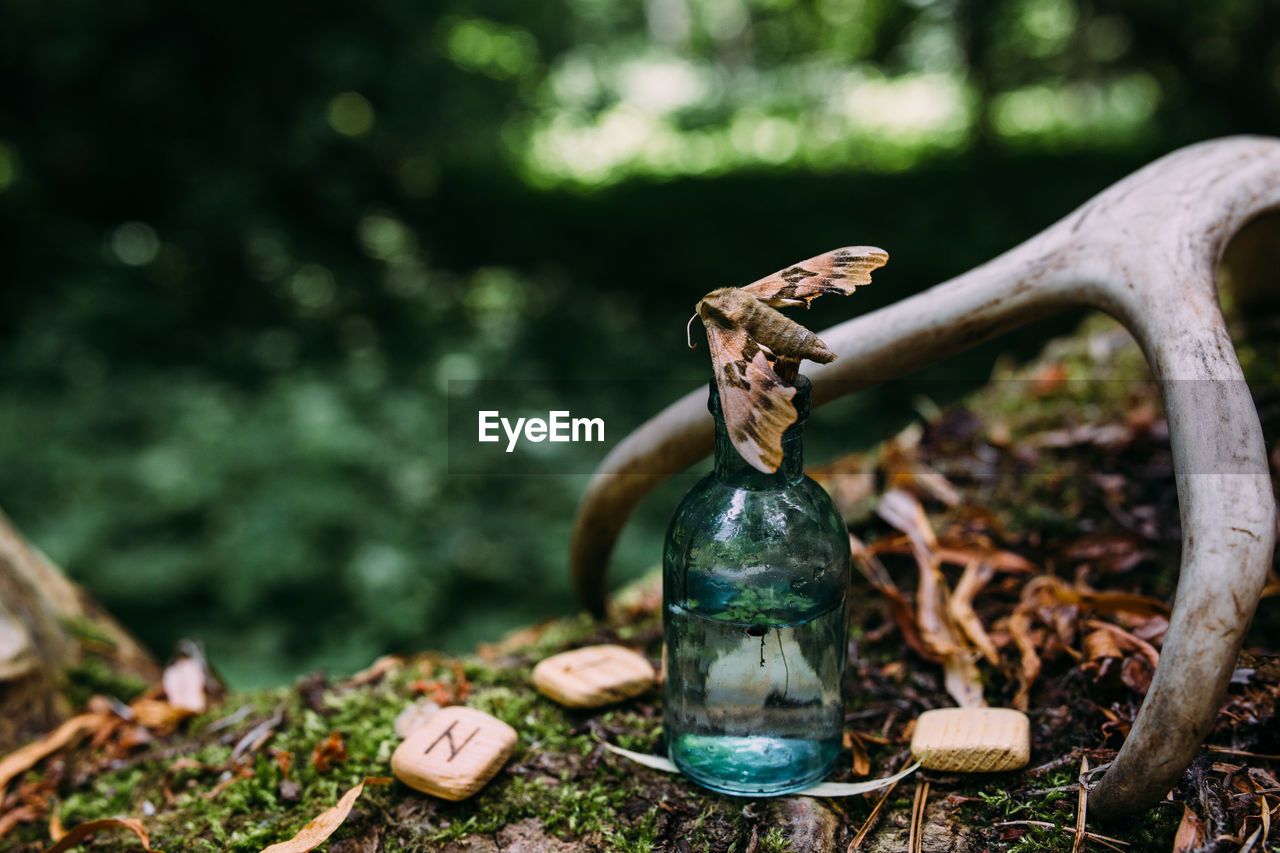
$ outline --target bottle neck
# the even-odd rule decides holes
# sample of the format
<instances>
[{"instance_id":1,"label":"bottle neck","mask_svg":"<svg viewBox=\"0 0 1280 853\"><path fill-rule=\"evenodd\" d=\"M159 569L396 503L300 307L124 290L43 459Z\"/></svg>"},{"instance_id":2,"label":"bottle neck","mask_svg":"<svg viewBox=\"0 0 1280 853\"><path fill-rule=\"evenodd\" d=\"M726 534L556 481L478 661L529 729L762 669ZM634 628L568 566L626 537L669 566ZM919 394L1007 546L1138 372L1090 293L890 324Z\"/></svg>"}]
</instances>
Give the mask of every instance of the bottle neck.
<instances>
[{"instance_id":1,"label":"bottle neck","mask_svg":"<svg viewBox=\"0 0 1280 853\"><path fill-rule=\"evenodd\" d=\"M804 423L809 413L810 382L805 376L798 376L796 383L796 391L792 402L798 414L797 420L784 433L782 439L782 459L775 473L760 472L743 459L731 441L720 405L717 386L713 380L710 384L710 396L708 407L715 420L715 455L714 474L721 481L738 487L752 489L781 489L799 482L803 477L803 453L802 436Z\"/></svg>"}]
</instances>

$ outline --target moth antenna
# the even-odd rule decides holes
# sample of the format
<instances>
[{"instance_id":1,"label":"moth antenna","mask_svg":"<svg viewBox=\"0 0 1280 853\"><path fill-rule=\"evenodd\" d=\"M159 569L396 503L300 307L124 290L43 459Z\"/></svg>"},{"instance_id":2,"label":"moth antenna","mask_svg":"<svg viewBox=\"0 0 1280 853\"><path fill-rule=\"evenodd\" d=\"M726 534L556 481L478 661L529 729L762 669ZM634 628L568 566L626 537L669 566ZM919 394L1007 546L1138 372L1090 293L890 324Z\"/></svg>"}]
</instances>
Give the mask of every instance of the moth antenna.
<instances>
[{"instance_id":1,"label":"moth antenna","mask_svg":"<svg viewBox=\"0 0 1280 853\"><path fill-rule=\"evenodd\" d=\"M687 344L689 349L693 349L696 348L696 344L692 341L691 334L691 327L694 320L698 318L699 315L695 312L687 323L686 330Z\"/></svg>"}]
</instances>

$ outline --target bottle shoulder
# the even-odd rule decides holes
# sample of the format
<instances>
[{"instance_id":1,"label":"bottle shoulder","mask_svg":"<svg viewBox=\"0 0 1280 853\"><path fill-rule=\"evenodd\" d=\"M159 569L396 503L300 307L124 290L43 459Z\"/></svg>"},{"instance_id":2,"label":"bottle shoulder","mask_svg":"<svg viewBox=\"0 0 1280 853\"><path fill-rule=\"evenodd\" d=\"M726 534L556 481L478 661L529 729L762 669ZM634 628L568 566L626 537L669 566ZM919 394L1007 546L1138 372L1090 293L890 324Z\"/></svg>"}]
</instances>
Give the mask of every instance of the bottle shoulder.
<instances>
[{"instance_id":1,"label":"bottle shoulder","mask_svg":"<svg viewBox=\"0 0 1280 853\"><path fill-rule=\"evenodd\" d=\"M830 528L834 532L844 537L844 524L830 496L816 481L806 475L784 488L772 489L744 488L721 480L710 473L690 488L676 508L673 521L727 516L744 519L755 519L766 526L781 522Z\"/></svg>"},{"instance_id":2,"label":"bottle shoulder","mask_svg":"<svg viewBox=\"0 0 1280 853\"><path fill-rule=\"evenodd\" d=\"M815 565L846 572L849 564L849 541L844 523L827 493L808 477L782 490L757 490L734 488L711 476L695 484L678 507L668 528L664 549L664 564L670 570L720 571L727 568L734 571L745 565L770 565L784 571L796 566L810 572Z\"/></svg>"}]
</instances>

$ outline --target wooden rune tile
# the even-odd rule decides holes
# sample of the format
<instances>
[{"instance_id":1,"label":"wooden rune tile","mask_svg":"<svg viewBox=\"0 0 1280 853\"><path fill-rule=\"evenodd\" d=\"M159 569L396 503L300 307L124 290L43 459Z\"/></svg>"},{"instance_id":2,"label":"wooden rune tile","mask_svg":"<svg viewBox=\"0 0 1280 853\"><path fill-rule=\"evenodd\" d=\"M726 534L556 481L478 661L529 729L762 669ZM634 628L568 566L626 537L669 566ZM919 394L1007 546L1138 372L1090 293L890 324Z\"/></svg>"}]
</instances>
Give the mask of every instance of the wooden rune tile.
<instances>
[{"instance_id":1,"label":"wooden rune tile","mask_svg":"<svg viewBox=\"0 0 1280 853\"><path fill-rule=\"evenodd\" d=\"M1021 768L1030 761L1030 725L1026 715L1017 710L1002 708L947 708L926 711L917 719L911 743L911 754L927 769L954 772L998 772Z\"/></svg>"},{"instance_id":2,"label":"wooden rune tile","mask_svg":"<svg viewBox=\"0 0 1280 853\"><path fill-rule=\"evenodd\" d=\"M516 731L509 725L481 711L460 706L442 708L400 744L392 756L391 764L394 775L413 789L452 801L462 800L476 793L493 777L511 755L518 738Z\"/></svg>"},{"instance_id":3,"label":"wooden rune tile","mask_svg":"<svg viewBox=\"0 0 1280 853\"><path fill-rule=\"evenodd\" d=\"M533 670L533 682L537 689L549 698L566 706L578 708L593 708L611 704L632 698L646 691L655 682L655 671L646 657L632 650L616 645L600 645L586 647L555 655L540 662Z\"/></svg>"}]
</instances>

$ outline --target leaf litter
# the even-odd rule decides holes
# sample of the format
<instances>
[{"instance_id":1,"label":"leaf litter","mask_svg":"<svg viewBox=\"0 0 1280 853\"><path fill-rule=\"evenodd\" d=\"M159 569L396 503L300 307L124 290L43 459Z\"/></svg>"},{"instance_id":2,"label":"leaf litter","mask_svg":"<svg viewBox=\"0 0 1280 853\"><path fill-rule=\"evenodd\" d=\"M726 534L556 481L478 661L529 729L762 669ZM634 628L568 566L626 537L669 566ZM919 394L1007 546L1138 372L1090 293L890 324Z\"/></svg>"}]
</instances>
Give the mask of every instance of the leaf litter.
<instances>
[{"instance_id":1,"label":"leaf litter","mask_svg":"<svg viewBox=\"0 0 1280 853\"><path fill-rule=\"evenodd\" d=\"M883 816L902 806L884 786L840 807L839 848L861 850L878 834L902 831L902 843L928 849L929 821L948 820L974 826L973 846L989 849L1261 850L1275 844L1279 815L1280 655L1255 643L1242 653L1210 741L1176 788L1123 839L1087 827L1088 792L1128 732L1159 658L1173 592L1179 530L1165 431L1152 390L1140 384L1101 408L1132 413L1116 423L1070 424L1073 409L1029 416L988 399L986 420L962 407L943 408L870 454L855 454L812 473L835 495L849 522L855 582L846 744L849 751L829 781L842 786L904 769L913 720L921 711L950 704L993 704L1025 709L1033 720L1033 768L980 780L932 772L919 778L920 798L900 828ZM619 603L614 624L539 625L481 651L482 669L437 655L384 658L337 686L322 678L297 686L299 699L268 709L249 701L223 709L224 692L198 649L182 648L157 686L128 705L102 696L46 737L0 760L0 837L44 826L54 846L124 828L149 850L147 812L89 820L63 831L57 802L91 787L98 776L153 761L164 768L141 800L163 815L235 794L238 786L270 781L275 810L322 809L296 836L265 848L276 853L311 850L351 820L369 770L385 766L385 756L358 751L336 722L357 692L385 702L386 744L395 742L394 720L404 710L476 702L520 727L545 716L564 722L522 748L475 804L454 806L462 826L486 809L511 809L512 791L571 789L601 778L629 793L620 826L648 824L661 840L707 833L706 850L744 849L753 836L762 847L771 826L743 818L740 807L668 775L623 769L590 739L602 736L639 755L662 753L656 695L592 715L566 715L530 693L519 673L542 655L574 645L617 640L639 644L657 658L659 597L647 588ZM395 823L426 814L439 838L466 836L427 799L394 785L380 796L375 819L357 819L359 832L396 832ZM1051 370L1037 393L1047 402L1064 382ZM1273 571L1267 594L1280 591Z\"/></svg>"}]
</instances>

